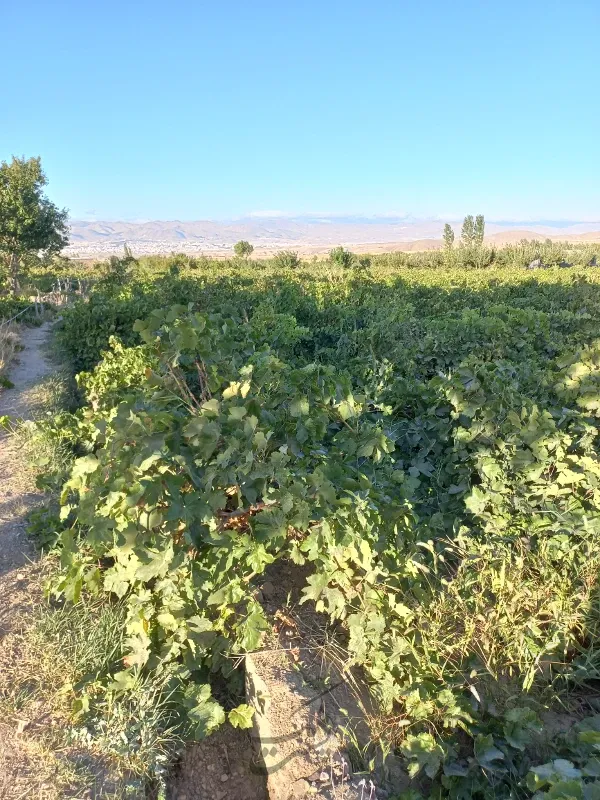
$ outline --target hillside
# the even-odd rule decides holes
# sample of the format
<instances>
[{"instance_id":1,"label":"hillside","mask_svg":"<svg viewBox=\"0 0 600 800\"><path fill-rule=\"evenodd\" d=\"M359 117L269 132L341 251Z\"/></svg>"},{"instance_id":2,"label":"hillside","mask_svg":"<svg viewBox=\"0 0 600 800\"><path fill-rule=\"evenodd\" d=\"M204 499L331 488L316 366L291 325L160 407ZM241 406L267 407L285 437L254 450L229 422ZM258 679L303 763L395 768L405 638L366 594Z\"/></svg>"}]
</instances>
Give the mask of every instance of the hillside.
<instances>
[{"instance_id":1,"label":"hillside","mask_svg":"<svg viewBox=\"0 0 600 800\"><path fill-rule=\"evenodd\" d=\"M305 255L327 252L331 247L341 244L360 252L387 252L395 250L409 251L435 249L441 245L442 220L434 219L418 219L411 217L357 217L345 216L275 217L251 217L230 221L150 221L138 222L116 221L71 221L71 243L65 253L75 257L102 257L121 252L125 243L129 244L136 254L159 254L179 251L219 255L229 253L235 242L245 238L253 243L257 254L264 255L283 249L293 249ZM535 223L524 229L516 223L487 223L489 243L504 244L526 239L545 238L573 241L600 241L600 223ZM455 222L455 231L459 233L461 223Z\"/></svg>"}]
</instances>

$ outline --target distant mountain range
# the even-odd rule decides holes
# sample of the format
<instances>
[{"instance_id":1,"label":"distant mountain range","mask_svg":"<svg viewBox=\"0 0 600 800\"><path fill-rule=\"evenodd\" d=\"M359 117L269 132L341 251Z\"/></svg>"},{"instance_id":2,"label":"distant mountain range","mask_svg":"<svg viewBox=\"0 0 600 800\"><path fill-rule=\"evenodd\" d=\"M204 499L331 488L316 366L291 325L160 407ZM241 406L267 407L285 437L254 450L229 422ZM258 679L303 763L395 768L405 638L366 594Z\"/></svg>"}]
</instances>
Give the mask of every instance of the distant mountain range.
<instances>
[{"instance_id":1,"label":"distant mountain range","mask_svg":"<svg viewBox=\"0 0 600 800\"><path fill-rule=\"evenodd\" d=\"M283 249L294 249L304 254L324 252L339 244L364 252L378 252L394 250L432 249L440 246L444 221L437 219L420 219L409 216L375 216L371 217L326 215L305 216L255 216L229 221L151 221L137 222L72 220L70 243L65 251L66 255L82 258L96 258L121 253L126 242L136 255L167 253L171 251L223 255L231 252L233 245L242 238L250 241L259 255ZM600 241L600 222L552 221L543 220L530 222L492 221L485 225L489 242L505 243L522 239L547 238L566 240ZM461 221L449 220L459 236Z\"/></svg>"}]
</instances>

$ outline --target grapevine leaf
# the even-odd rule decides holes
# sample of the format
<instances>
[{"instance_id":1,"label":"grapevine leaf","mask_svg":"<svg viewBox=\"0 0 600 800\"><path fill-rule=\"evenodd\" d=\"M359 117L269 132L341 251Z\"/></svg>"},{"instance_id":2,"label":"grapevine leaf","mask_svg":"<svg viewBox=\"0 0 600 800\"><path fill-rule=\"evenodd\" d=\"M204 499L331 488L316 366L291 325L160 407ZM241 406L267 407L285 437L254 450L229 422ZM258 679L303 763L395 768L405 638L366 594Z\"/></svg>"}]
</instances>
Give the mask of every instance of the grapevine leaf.
<instances>
[{"instance_id":1,"label":"grapevine leaf","mask_svg":"<svg viewBox=\"0 0 600 800\"><path fill-rule=\"evenodd\" d=\"M247 729L251 728L253 723L252 720L254 713L254 708L246 704L240 704L240 705L228 712L228 719L232 726L241 729Z\"/></svg>"},{"instance_id":2,"label":"grapevine leaf","mask_svg":"<svg viewBox=\"0 0 600 800\"><path fill-rule=\"evenodd\" d=\"M310 600L317 601L320 597L324 590L328 586L329 580L327 574L323 573L315 573L307 578L307 582L308 586L304 587L302 591L303 596L301 602L303 603Z\"/></svg>"},{"instance_id":3,"label":"grapevine leaf","mask_svg":"<svg viewBox=\"0 0 600 800\"><path fill-rule=\"evenodd\" d=\"M310 406L307 397L301 397L294 400L290 405L290 413L292 417L299 417L308 415L310 410Z\"/></svg>"}]
</instances>

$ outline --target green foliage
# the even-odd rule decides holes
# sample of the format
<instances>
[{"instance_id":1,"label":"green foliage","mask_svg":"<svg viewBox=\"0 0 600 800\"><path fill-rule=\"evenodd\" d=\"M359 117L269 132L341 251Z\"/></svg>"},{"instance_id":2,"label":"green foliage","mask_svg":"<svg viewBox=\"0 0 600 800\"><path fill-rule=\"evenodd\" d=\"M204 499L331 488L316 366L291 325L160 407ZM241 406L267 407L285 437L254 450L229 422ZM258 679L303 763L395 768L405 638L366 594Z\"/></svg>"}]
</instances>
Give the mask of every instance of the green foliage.
<instances>
[{"instance_id":1,"label":"green foliage","mask_svg":"<svg viewBox=\"0 0 600 800\"><path fill-rule=\"evenodd\" d=\"M448 250L452 249L454 242L455 238L455 234L453 229L451 225L447 223L444 226L443 235L444 247Z\"/></svg>"},{"instance_id":2,"label":"green foliage","mask_svg":"<svg viewBox=\"0 0 600 800\"><path fill-rule=\"evenodd\" d=\"M475 243L475 223L472 215L467 215L464 219L461 231L461 243L465 246L469 246Z\"/></svg>"},{"instance_id":3,"label":"green foliage","mask_svg":"<svg viewBox=\"0 0 600 800\"><path fill-rule=\"evenodd\" d=\"M296 269L302 264L297 252L288 250L284 250L277 253L273 259L274 267L285 270L290 269Z\"/></svg>"},{"instance_id":4,"label":"green foliage","mask_svg":"<svg viewBox=\"0 0 600 800\"><path fill-rule=\"evenodd\" d=\"M329 254L329 258L332 263L344 269L348 269L352 267L355 261L355 255L343 247L339 246L331 250Z\"/></svg>"},{"instance_id":5,"label":"green foliage","mask_svg":"<svg viewBox=\"0 0 600 800\"><path fill-rule=\"evenodd\" d=\"M240 706L227 712L211 688L216 674L231 679L232 657L259 646L266 624L253 582L267 565L285 557L308 568L303 600L329 616L344 633L348 668L359 670L370 687L382 734L405 756L416 783L429 781L437 797L509 798L547 792L593 797L595 728L546 738L540 711L567 687L569 698L598 679L599 478L600 288L593 270L571 273L551 268L532 281L519 262L530 245L521 245L502 269L444 269L444 254L427 254L427 270L374 256L367 275L352 269L341 275L324 265L292 273L206 267L197 277L138 278L111 294L105 286L65 313L63 340L74 355L91 369L112 335L119 336L92 373L79 378L89 404L74 417L82 454L64 487L60 541L63 570L54 591L74 600L87 590L122 599L126 612L123 662L111 680L126 689L136 676L165 675L176 683L189 726L201 737L225 719L240 726L250 723ZM562 774L561 758L581 774ZM155 312L182 298L187 304Z\"/></svg>"},{"instance_id":6,"label":"green foliage","mask_svg":"<svg viewBox=\"0 0 600 800\"><path fill-rule=\"evenodd\" d=\"M252 720L254 713L254 708L246 704L241 704L229 712L227 717L232 726L242 729L247 729L251 728L253 724Z\"/></svg>"},{"instance_id":7,"label":"green foliage","mask_svg":"<svg viewBox=\"0 0 600 800\"><path fill-rule=\"evenodd\" d=\"M481 258L480 251L483 245L485 232L485 221L483 215L477 215L474 220L473 215L467 215L464 219L461 231L461 243L462 247L468 249L466 251L475 250L474 254L469 253L466 257L472 265L478 267L487 266L493 259L486 263L481 263Z\"/></svg>"},{"instance_id":8,"label":"green foliage","mask_svg":"<svg viewBox=\"0 0 600 800\"><path fill-rule=\"evenodd\" d=\"M32 305L28 298L20 297L4 297L0 296L0 322L11 319L19 314L17 322L31 324L40 323L36 317L34 308L28 308Z\"/></svg>"},{"instance_id":9,"label":"green foliage","mask_svg":"<svg viewBox=\"0 0 600 800\"><path fill-rule=\"evenodd\" d=\"M5 256L9 269L12 293L16 293L19 288L19 278L20 260L29 253L42 250L49 252L58 251L68 242L67 227L67 210L59 210L46 196L43 191L47 181L41 166L41 160L37 158L26 159L13 157L11 162L1 162L0 167L0 255Z\"/></svg>"},{"instance_id":10,"label":"green foliage","mask_svg":"<svg viewBox=\"0 0 600 800\"><path fill-rule=\"evenodd\" d=\"M37 602L18 640L19 659L8 665L9 673L4 675L0 702L3 714L22 716L38 713L40 708L51 709L53 717L62 721L52 728L51 748L59 752L66 765L84 760L91 765L100 763L102 768L98 786L119 785L125 797L127 788L137 797L146 777L163 780L169 765L181 748L181 724L182 692L177 696L176 685L165 683L164 675L135 676L125 684L118 672L123 650L124 607L122 603L108 602L100 597L58 606Z\"/></svg>"},{"instance_id":11,"label":"green foliage","mask_svg":"<svg viewBox=\"0 0 600 800\"><path fill-rule=\"evenodd\" d=\"M485 233L485 221L483 215L477 215L475 219L473 230L474 243L478 246L484 245L483 244Z\"/></svg>"},{"instance_id":12,"label":"green foliage","mask_svg":"<svg viewBox=\"0 0 600 800\"><path fill-rule=\"evenodd\" d=\"M132 265L136 263L132 256L127 255L121 259L113 255L107 264L106 272L104 277L100 283L100 287L105 283L107 290L113 287L116 289L125 285L130 277L130 270Z\"/></svg>"},{"instance_id":13,"label":"green foliage","mask_svg":"<svg viewBox=\"0 0 600 800\"><path fill-rule=\"evenodd\" d=\"M84 393L87 402L95 412L100 409L109 410L121 400L126 398L130 392L134 392L147 378L156 364L155 360L147 347L142 346L127 348L115 337L109 337L109 350L103 354L102 360L92 373L80 372L76 378L79 389Z\"/></svg>"},{"instance_id":14,"label":"green foliage","mask_svg":"<svg viewBox=\"0 0 600 800\"><path fill-rule=\"evenodd\" d=\"M124 662L136 668L180 658L193 670L203 664L228 672L227 650L255 648L265 621L247 580L285 552L286 530L293 524L300 533L310 525L309 496L315 496L320 516L328 510L333 514L339 502L327 472L339 461L338 471L362 451L377 463L389 447L384 433L367 419L359 426L361 404L350 393L348 381L329 368L289 368L266 349L254 350L247 330L221 318L187 314L178 307L166 314L155 312L147 322L136 327L149 346L153 344L159 364L133 397L122 396L116 417L101 397L96 403L99 413L94 423L98 433L96 454L78 459L63 492L63 517L76 512L78 528L87 531L76 549L70 528L63 536L62 558L67 570L56 590L76 598L83 585L97 585L120 597L127 596L132 610L126 626L130 651ZM103 552L116 558L114 565L100 575L96 565ZM347 485L361 485L355 468L349 465ZM331 457L324 471L327 439ZM170 459L176 441L177 461ZM346 423L355 418L356 431ZM95 382L100 394L105 383Z\"/></svg>"},{"instance_id":15,"label":"green foliage","mask_svg":"<svg viewBox=\"0 0 600 800\"><path fill-rule=\"evenodd\" d=\"M279 354L291 360L294 356L302 351L302 347L310 338L309 328L299 326L294 315L276 312L273 306L265 302L258 305L252 316L248 330L253 342L258 346L268 341Z\"/></svg>"},{"instance_id":16,"label":"green foliage","mask_svg":"<svg viewBox=\"0 0 600 800\"><path fill-rule=\"evenodd\" d=\"M234 251L235 255L241 258L247 258L251 255L255 248L249 242L244 240L241 240L234 245Z\"/></svg>"}]
</instances>

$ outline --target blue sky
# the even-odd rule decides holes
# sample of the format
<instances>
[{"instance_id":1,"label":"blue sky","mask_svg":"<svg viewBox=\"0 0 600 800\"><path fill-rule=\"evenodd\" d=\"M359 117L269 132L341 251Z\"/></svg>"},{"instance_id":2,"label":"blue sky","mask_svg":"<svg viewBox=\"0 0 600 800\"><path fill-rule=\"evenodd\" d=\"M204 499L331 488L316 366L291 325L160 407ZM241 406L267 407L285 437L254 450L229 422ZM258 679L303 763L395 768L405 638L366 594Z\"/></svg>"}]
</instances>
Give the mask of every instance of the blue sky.
<instances>
[{"instance_id":1,"label":"blue sky","mask_svg":"<svg viewBox=\"0 0 600 800\"><path fill-rule=\"evenodd\" d=\"M3 86L0 108L0 160L13 154L40 155L50 180L49 194L76 217L181 219L226 218L260 211L382 213L409 211L417 216L459 216L482 211L490 218L600 219L600 4L599 0L403 1L274 0L193 2L63 1L0 0L0 15L5 33L0 51Z\"/></svg>"}]
</instances>

